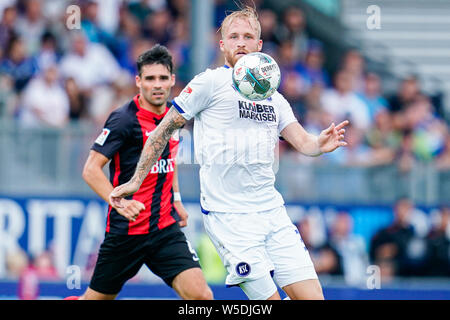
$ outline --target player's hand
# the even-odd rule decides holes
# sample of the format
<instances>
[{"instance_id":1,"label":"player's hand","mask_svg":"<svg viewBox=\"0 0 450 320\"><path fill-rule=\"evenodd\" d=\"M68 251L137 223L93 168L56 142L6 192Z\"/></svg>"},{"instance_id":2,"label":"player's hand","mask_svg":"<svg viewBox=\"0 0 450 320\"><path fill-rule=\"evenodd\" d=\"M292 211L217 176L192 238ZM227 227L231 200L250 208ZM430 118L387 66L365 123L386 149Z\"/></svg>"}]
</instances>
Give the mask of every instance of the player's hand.
<instances>
[{"instance_id":1,"label":"player's hand","mask_svg":"<svg viewBox=\"0 0 450 320\"><path fill-rule=\"evenodd\" d=\"M128 219L130 221L136 221L136 220L139 215L141 211L145 210L145 205L137 200L133 200L121 199L121 204L124 206L121 208L116 208L116 211L121 215Z\"/></svg>"},{"instance_id":2,"label":"player's hand","mask_svg":"<svg viewBox=\"0 0 450 320\"><path fill-rule=\"evenodd\" d=\"M318 138L319 149L322 153L326 153L331 152L339 147L348 145L344 140L344 135L345 131L344 127L348 125L350 121L346 120L335 126L334 122L329 127L321 132Z\"/></svg>"},{"instance_id":3,"label":"player's hand","mask_svg":"<svg viewBox=\"0 0 450 320\"><path fill-rule=\"evenodd\" d=\"M136 183L131 182L131 179L130 181L117 187L110 193L109 198L110 205L116 209L119 209L124 207L123 201L125 197L133 194L138 191L140 186Z\"/></svg>"},{"instance_id":4,"label":"player's hand","mask_svg":"<svg viewBox=\"0 0 450 320\"><path fill-rule=\"evenodd\" d=\"M176 210L181 219L179 222L179 226L181 227L185 227L187 226L188 214L181 201L174 201L174 203L173 203Z\"/></svg>"}]
</instances>

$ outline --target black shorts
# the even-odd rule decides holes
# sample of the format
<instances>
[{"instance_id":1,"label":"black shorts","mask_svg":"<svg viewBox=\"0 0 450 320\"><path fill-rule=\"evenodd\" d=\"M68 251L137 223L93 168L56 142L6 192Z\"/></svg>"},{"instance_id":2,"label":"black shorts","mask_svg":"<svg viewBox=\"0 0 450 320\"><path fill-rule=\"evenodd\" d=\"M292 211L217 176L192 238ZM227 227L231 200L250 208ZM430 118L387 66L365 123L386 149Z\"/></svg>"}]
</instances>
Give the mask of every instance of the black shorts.
<instances>
[{"instance_id":1,"label":"black shorts","mask_svg":"<svg viewBox=\"0 0 450 320\"><path fill-rule=\"evenodd\" d=\"M106 233L105 238L100 248L94 272L89 287L98 292L105 294L118 294L127 280L135 276L142 266L144 264L155 274L164 280L167 285L172 286L173 279L180 273L185 270L196 267L200 268L197 255L188 242L184 234L180 229L178 222L174 224L150 234L138 235L125 235Z\"/></svg>"}]
</instances>

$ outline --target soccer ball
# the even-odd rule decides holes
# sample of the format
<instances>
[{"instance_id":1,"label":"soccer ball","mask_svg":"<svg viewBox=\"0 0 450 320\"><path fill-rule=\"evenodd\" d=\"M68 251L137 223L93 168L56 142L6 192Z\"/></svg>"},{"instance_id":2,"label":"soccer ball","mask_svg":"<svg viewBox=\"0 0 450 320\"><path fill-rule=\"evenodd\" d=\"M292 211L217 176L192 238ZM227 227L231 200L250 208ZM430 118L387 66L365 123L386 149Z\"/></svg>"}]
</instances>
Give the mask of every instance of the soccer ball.
<instances>
[{"instance_id":1,"label":"soccer ball","mask_svg":"<svg viewBox=\"0 0 450 320\"><path fill-rule=\"evenodd\" d=\"M233 83L238 92L246 99L259 101L269 98L278 88L280 84L281 73L278 65L274 59L268 55L260 52L254 52L245 55L238 60L233 69L232 76Z\"/></svg>"}]
</instances>

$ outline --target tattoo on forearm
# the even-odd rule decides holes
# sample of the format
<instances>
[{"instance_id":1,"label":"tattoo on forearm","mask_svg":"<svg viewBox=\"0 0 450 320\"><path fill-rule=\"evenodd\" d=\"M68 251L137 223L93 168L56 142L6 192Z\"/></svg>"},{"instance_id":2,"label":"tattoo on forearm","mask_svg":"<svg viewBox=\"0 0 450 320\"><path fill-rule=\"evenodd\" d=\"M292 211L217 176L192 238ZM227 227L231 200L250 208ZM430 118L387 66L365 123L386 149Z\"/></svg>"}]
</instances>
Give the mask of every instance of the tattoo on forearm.
<instances>
[{"instance_id":1,"label":"tattoo on forearm","mask_svg":"<svg viewBox=\"0 0 450 320\"><path fill-rule=\"evenodd\" d=\"M172 135L174 131L184 125L186 121L178 112L174 107L172 107L158 126L152 131L145 144L135 171L134 175L130 181L139 183L139 186L148 174L151 167L158 159L161 155Z\"/></svg>"}]
</instances>

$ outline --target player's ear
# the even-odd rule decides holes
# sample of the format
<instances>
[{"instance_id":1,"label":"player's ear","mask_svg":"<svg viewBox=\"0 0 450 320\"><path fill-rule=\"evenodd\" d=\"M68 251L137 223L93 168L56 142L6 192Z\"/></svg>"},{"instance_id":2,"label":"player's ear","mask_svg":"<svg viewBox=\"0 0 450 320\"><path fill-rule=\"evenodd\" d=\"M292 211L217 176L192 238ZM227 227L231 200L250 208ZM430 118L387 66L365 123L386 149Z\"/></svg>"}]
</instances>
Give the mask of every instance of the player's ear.
<instances>
[{"instance_id":1,"label":"player's ear","mask_svg":"<svg viewBox=\"0 0 450 320\"><path fill-rule=\"evenodd\" d=\"M140 75L136 75L135 80L136 85L139 89L141 86L141 79Z\"/></svg>"},{"instance_id":2,"label":"player's ear","mask_svg":"<svg viewBox=\"0 0 450 320\"><path fill-rule=\"evenodd\" d=\"M174 86L176 82L176 75L174 74L172 74L171 79L171 83L172 81L171 86Z\"/></svg>"},{"instance_id":3,"label":"player's ear","mask_svg":"<svg viewBox=\"0 0 450 320\"><path fill-rule=\"evenodd\" d=\"M262 49L263 44L263 40L260 39L258 42L258 51L261 51Z\"/></svg>"},{"instance_id":4,"label":"player's ear","mask_svg":"<svg viewBox=\"0 0 450 320\"><path fill-rule=\"evenodd\" d=\"M219 40L219 47L221 52L224 52L224 44L223 40Z\"/></svg>"}]
</instances>

